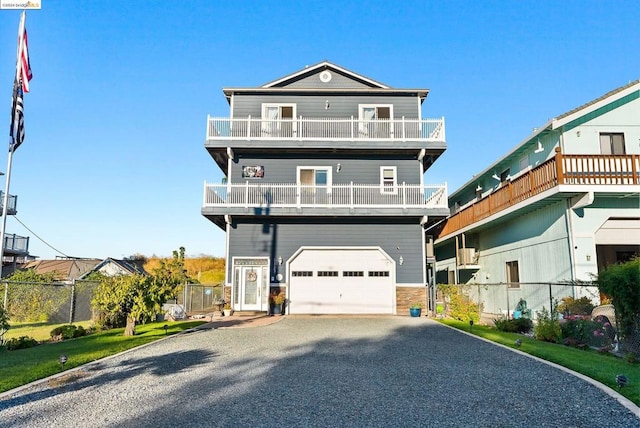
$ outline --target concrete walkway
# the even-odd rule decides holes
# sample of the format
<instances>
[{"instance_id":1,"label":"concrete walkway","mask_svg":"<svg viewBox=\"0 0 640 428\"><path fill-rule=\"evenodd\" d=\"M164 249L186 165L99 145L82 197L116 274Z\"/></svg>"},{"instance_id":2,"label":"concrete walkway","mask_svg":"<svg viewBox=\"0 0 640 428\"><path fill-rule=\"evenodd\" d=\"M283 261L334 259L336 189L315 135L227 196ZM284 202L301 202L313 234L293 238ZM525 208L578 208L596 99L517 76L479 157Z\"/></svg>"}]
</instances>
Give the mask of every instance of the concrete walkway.
<instances>
[{"instance_id":1,"label":"concrete walkway","mask_svg":"<svg viewBox=\"0 0 640 428\"><path fill-rule=\"evenodd\" d=\"M566 372L530 358L451 329L425 318L393 317L286 317L226 320L226 325L214 322L192 332L171 337L84 367L68 379L25 389L0 401L0 426L57 427L95 427L324 426L339 427L380 426L585 427L589 426L640 427L640 415L597 387Z\"/></svg>"}]
</instances>

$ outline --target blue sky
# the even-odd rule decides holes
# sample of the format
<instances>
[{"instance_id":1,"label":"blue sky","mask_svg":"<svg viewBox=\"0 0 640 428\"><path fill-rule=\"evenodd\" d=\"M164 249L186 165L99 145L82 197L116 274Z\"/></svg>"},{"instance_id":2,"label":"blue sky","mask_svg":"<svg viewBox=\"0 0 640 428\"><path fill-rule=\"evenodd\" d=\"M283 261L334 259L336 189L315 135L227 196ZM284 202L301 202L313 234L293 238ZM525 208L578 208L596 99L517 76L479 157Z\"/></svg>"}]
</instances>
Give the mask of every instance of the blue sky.
<instances>
[{"instance_id":1,"label":"blue sky","mask_svg":"<svg viewBox=\"0 0 640 428\"><path fill-rule=\"evenodd\" d=\"M423 106L423 117L445 117L448 149L424 177L427 184L448 183L450 193L522 140L536 127L564 112L639 78L640 13L636 1L401 1L243 1L88 1L42 0L42 10L27 11L30 56L34 77L25 98L26 140L13 157L10 193L18 196L18 219L35 233L30 232L12 217L7 220L7 232L30 237L30 253L45 259L63 254L76 257L121 258L136 254L167 256L183 245L188 255L224 256L224 233L200 215L204 181L219 182L222 175L204 148L206 115L228 116L229 112L221 87L258 86L325 59L397 88L427 88L431 91ZM19 11L0 10L0 98L6 99L6 126L8 131L12 83L14 79ZM0 150L0 170L6 172L7 152ZM59 251L55 251L35 237L34 233Z\"/></svg>"}]
</instances>

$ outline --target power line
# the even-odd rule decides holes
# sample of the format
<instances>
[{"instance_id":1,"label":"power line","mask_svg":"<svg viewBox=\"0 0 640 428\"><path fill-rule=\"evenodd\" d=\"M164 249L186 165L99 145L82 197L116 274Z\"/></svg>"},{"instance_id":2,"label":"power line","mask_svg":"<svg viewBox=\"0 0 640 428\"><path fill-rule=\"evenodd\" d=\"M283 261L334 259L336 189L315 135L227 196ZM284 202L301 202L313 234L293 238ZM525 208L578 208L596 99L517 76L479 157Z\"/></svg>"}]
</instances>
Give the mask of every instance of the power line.
<instances>
[{"instance_id":1,"label":"power line","mask_svg":"<svg viewBox=\"0 0 640 428\"><path fill-rule=\"evenodd\" d=\"M57 249L51 245L39 236L32 230L28 227L20 220L14 214L13 218L16 220L26 229L38 239L43 243L56 252L64 256L65 257L69 258L71 257L67 255L61 251Z\"/></svg>"}]
</instances>

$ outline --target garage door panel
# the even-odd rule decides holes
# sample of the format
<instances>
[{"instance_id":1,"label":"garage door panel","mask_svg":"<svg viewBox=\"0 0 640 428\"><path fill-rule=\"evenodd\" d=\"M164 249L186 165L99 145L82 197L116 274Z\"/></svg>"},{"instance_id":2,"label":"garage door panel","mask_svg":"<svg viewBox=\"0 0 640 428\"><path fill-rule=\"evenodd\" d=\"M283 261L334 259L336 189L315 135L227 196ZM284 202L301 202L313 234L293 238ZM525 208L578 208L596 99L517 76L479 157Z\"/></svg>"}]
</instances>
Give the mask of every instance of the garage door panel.
<instances>
[{"instance_id":1,"label":"garage door panel","mask_svg":"<svg viewBox=\"0 0 640 428\"><path fill-rule=\"evenodd\" d=\"M291 276L289 286L289 312L295 314L392 314L394 305L394 290L392 276L393 263L380 251L375 249L364 249L360 250L304 250L290 265ZM293 276L296 271L312 272L314 276ZM325 272L329 275L334 273L338 276L318 276L318 272ZM380 276L382 272L388 272L388 276ZM369 272L375 272L373 276L369 276Z\"/></svg>"}]
</instances>

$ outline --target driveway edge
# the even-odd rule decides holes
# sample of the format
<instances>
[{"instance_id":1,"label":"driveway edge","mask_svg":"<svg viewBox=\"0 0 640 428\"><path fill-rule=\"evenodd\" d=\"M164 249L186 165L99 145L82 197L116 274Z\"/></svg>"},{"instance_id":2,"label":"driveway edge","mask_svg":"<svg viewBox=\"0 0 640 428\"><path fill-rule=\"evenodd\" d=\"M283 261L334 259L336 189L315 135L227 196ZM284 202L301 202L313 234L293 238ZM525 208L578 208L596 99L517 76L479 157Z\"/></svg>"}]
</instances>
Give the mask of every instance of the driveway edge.
<instances>
[{"instance_id":1,"label":"driveway edge","mask_svg":"<svg viewBox=\"0 0 640 428\"><path fill-rule=\"evenodd\" d=\"M580 373L555 363L543 359L514 348L487 339L439 322L435 320L432 320L433 322L461 333L497 346L530 358L558 369L581 379L595 386L613 398L626 408L631 411L634 415L640 419L640 407L613 389L605 385L600 382Z\"/></svg>"}]
</instances>

